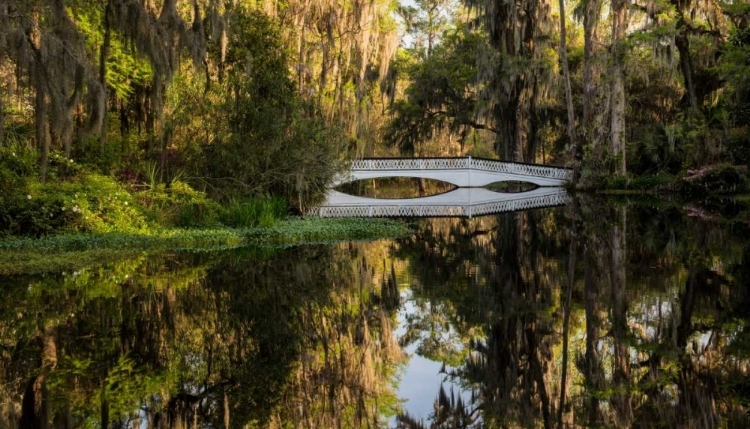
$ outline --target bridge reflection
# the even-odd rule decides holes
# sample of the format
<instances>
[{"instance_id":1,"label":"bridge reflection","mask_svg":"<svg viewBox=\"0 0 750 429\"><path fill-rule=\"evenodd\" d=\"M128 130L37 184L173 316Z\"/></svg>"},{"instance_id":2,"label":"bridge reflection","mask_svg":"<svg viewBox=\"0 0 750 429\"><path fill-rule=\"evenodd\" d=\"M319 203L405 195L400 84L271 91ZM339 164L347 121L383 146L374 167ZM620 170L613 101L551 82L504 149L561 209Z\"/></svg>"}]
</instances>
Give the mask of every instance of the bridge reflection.
<instances>
[{"instance_id":1,"label":"bridge reflection","mask_svg":"<svg viewBox=\"0 0 750 429\"><path fill-rule=\"evenodd\" d=\"M446 193L420 198L398 199L380 199L348 195L334 190L328 192L326 201L318 207L311 210L308 214L323 217L470 217L506 212L564 205L570 200L565 189L557 187L543 187L520 193L499 193L483 188L459 188Z\"/></svg>"}]
</instances>

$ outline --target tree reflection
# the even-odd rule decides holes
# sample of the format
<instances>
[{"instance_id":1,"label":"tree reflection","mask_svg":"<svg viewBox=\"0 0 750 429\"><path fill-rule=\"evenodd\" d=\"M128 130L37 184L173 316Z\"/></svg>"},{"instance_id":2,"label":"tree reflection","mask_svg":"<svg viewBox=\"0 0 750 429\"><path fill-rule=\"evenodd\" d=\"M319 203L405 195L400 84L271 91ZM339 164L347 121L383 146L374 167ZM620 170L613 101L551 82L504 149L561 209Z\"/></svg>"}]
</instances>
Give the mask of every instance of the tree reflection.
<instances>
[{"instance_id":1,"label":"tree reflection","mask_svg":"<svg viewBox=\"0 0 750 429\"><path fill-rule=\"evenodd\" d=\"M399 306L393 283L373 286L372 281L357 281L363 276L373 276L371 261L355 247L322 246L284 250L274 254L191 255L183 254L146 257L54 276L14 278L2 283L8 299L0 303L0 428L144 427L163 428L210 427L285 427L290 425L313 427L359 427L382 424L397 403L390 381L401 354L391 332L394 306Z\"/></svg>"},{"instance_id":2,"label":"tree reflection","mask_svg":"<svg viewBox=\"0 0 750 429\"><path fill-rule=\"evenodd\" d=\"M459 401L460 395L438 391L433 417L426 424L405 413L400 419L402 427L578 427L748 427L747 370L748 277L747 229L731 230L686 216L677 208L611 206L589 197L564 209L510 214L489 218L424 223L413 239L402 243L398 254L410 258L416 300L430 303L430 308L452 309L439 315L448 322L446 329L466 345L463 361L445 374L471 393L471 403ZM429 357L440 359L455 353L448 349L445 354L433 353ZM426 318L428 313L416 311L415 319Z\"/></svg>"},{"instance_id":3,"label":"tree reflection","mask_svg":"<svg viewBox=\"0 0 750 429\"><path fill-rule=\"evenodd\" d=\"M474 403L464 404L454 398L446 399L445 392L439 393L433 422L433 427L459 427L503 425L513 422L528 424L539 419L547 425L552 423L552 392L547 383L551 366L553 340L552 329L553 284L559 281L558 273L547 274L529 268L545 262L544 252L558 252L560 243L554 233L542 237L537 226L541 220L538 213L530 212L469 221L455 221L447 228L442 240L418 235L412 243L405 243L402 251L409 253L408 246L423 246L426 264L415 264L413 269L423 285L420 293L433 302L443 299L457 299L452 305L456 310L454 327L464 338L469 351L462 366L448 372L448 376L460 380L466 388L473 391ZM471 255L474 261L462 270L454 268L468 263L465 259L457 261L457 254L439 247L441 242L464 248L459 255ZM447 276L436 283L429 274L436 271ZM402 424L407 427L416 423L407 416L402 416ZM432 232L428 228L423 235ZM475 411L481 409L481 415Z\"/></svg>"},{"instance_id":4,"label":"tree reflection","mask_svg":"<svg viewBox=\"0 0 750 429\"><path fill-rule=\"evenodd\" d=\"M678 207L615 205L584 197L568 207L471 219L421 220L413 237L402 240L269 250L251 249L229 253L141 255L103 266L44 276L25 275L0 279L0 428L142 427L147 428L220 427L320 427L333 428L386 427L397 412L400 427L471 428L496 427L748 427L750 348L750 243L748 229L686 217ZM445 365L442 376L456 383L436 390L434 412L426 423L400 409L394 385L404 346ZM410 309L399 344L394 334L404 277L409 278Z\"/></svg>"}]
</instances>

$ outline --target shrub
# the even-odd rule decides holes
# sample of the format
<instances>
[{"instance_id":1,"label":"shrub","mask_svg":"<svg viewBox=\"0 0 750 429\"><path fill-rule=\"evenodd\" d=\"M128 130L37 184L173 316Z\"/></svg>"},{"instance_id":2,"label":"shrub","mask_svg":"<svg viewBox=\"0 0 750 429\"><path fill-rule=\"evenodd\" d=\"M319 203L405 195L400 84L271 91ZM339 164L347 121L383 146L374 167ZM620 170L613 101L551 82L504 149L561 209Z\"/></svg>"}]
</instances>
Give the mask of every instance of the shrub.
<instances>
[{"instance_id":1,"label":"shrub","mask_svg":"<svg viewBox=\"0 0 750 429\"><path fill-rule=\"evenodd\" d=\"M136 194L136 198L145 207L145 212L150 219L161 225L170 225L184 227L212 226L216 224L221 207L214 201L206 197L204 193L193 189L186 183L179 181L175 181L168 185L158 184Z\"/></svg>"},{"instance_id":2,"label":"shrub","mask_svg":"<svg viewBox=\"0 0 750 429\"><path fill-rule=\"evenodd\" d=\"M717 164L719 165L707 166L693 170L688 170L681 183L681 189L684 193L693 194L715 194L738 193L746 192L750 191L750 181L748 178L747 166L736 166L729 164Z\"/></svg>"},{"instance_id":3,"label":"shrub","mask_svg":"<svg viewBox=\"0 0 750 429\"><path fill-rule=\"evenodd\" d=\"M134 143L127 137L115 136L103 146L96 138L86 138L76 143L73 147L71 156L77 163L88 166L92 170L104 174L112 174L123 166L129 158L128 154L132 154Z\"/></svg>"},{"instance_id":4,"label":"shrub","mask_svg":"<svg viewBox=\"0 0 750 429\"><path fill-rule=\"evenodd\" d=\"M78 179L73 181L43 184L33 183L31 187L33 193L50 198L56 198L62 201L62 210L76 214L74 221L67 224L64 229L75 231L98 232L110 232L114 231L129 232L145 232L151 227L144 214L142 209L126 189L118 183L111 177L98 174L83 174Z\"/></svg>"},{"instance_id":5,"label":"shrub","mask_svg":"<svg viewBox=\"0 0 750 429\"><path fill-rule=\"evenodd\" d=\"M625 175L614 175L607 178L606 183L606 189L615 189L619 190L626 189L628 184L629 178Z\"/></svg>"},{"instance_id":6,"label":"shrub","mask_svg":"<svg viewBox=\"0 0 750 429\"><path fill-rule=\"evenodd\" d=\"M287 216L289 208L288 204L285 199L278 197L261 197L257 198L234 199L225 207L221 222L232 227L244 228L258 226L270 226Z\"/></svg>"},{"instance_id":7,"label":"shrub","mask_svg":"<svg viewBox=\"0 0 750 429\"><path fill-rule=\"evenodd\" d=\"M750 134L747 129L750 127L744 126L746 127L732 129L729 133L727 145L727 153L732 161L733 163L746 165L750 164Z\"/></svg>"},{"instance_id":8,"label":"shrub","mask_svg":"<svg viewBox=\"0 0 750 429\"><path fill-rule=\"evenodd\" d=\"M49 234L63 228L77 220L77 214L63 211L64 202L56 196L46 196L42 198L34 198L29 193L25 196L15 195L0 197L0 230L3 235L27 235L37 237Z\"/></svg>"}]
</instances>

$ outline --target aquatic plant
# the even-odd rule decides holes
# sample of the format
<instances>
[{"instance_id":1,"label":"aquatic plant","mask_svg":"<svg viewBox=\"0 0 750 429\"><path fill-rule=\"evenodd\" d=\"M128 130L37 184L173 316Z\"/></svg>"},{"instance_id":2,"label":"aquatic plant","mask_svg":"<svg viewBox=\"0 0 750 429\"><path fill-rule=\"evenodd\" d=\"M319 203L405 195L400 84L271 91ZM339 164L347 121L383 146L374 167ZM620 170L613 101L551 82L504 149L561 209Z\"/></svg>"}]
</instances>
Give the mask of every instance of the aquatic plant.
<instances>
[{"instance_id":1,"label":"aquatic plant","mask_svg":"<svg viewBox=\"0 0 750 429\"><path fill-rule=\"evenodd\" d=\"M191 229L176 228L144 231L137 233L71 233L52 235L39 238L25 237L0 240L0 275L13 273L51 271L70 266L79 266L144 251L158 251L179 250L202 251L246 247L283 246L356 240L369 240L402 236L408 233L408 227L402 222L385 219L342 219L293 218L274 223L271 227Z\"/></svg>"}]
</instances>

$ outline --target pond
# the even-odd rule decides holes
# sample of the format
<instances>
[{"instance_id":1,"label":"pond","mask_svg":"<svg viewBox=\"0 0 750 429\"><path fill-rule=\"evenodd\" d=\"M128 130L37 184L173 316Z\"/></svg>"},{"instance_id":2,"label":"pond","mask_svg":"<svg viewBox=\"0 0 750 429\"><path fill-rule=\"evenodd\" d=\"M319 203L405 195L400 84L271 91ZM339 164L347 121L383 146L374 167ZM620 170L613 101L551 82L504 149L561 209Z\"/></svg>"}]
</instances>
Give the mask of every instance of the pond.
<instances>
[{"instance_id":1,"label":"pond","mask_svg":"<svg viewBox=\"0 0 750 429\"><path fill-rule=\"evenodd\" d=\"M471 218L413 219L413 234L401 239L278 248L255 248L210 252L126 253L121 258L90 267L0 278L0 428L37 427L73 428L88 427L410 428L549 427L750 427L750 226L710 214L702 208L681 203L608 201L582 196L566 206Z\"/></svg>"}]
</instances>

